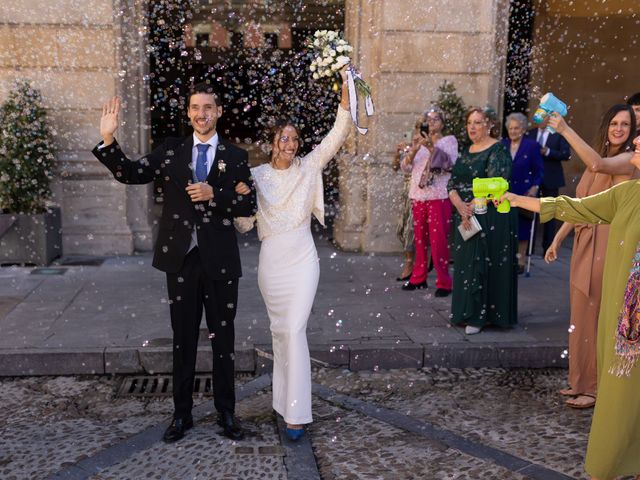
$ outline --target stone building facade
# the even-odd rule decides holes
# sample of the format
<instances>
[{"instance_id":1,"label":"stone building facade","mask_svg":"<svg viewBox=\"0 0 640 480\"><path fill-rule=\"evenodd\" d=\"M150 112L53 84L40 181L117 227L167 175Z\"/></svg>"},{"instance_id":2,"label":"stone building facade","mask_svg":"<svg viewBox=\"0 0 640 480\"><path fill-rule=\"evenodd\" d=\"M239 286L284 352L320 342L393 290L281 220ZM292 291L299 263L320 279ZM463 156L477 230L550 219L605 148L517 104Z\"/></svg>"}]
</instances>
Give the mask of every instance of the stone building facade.
<instances>
[{"instance_id":1,"label":"stone building facade","mask_svg":"<svg viewBox=\"0 0 640 480\"><path fill-rule=\"evenodd\" d=\"M97 140L102 101L116 94L124 98L123 124L117 137L131 157L144 155L149 150L149 101L146 85L149 67L147 47L146 0L23 0L0 3L0 100L5 97L13 79L28 78L42 91L56 134L58 152L54 184L54 201L62 207L64 254L125 254L152 248L154 223L152 186L126 186L116 183L89 152ZM437 86L445 79L453 81L467 104L478 105L491 104L501 110L509 21L509 0L345 0L345 33L357 52L355 60L371 83L378 114L370 120L368 136L352 136L339 160L340 180L340 212L334 226L334 238L344 249L377 252L398 251L399 245L395 236L402 176L391 169L394 146L436 94ZM562 2L535 0L534 5L541 13L537 28L557 27L558 17L571 24L573 11L562 11ZM554 75L562 75L562 61L549 67L539 61L533 77L544 90L556 82ZM609 89L605 96L608 103L618 94L606 81L613 73L597 73L607 78L580 82L581 92L590 86ZM627 61L637 61L637 53L630 52L618 66L625 90L631 89L631 75L623 76ZM588 109L603 105L591 91L579 94L592 99ZM627 17L640 7L624 0L624 13ZM571 96L568 78L559 92ZM588 6L583 8L581 18L595 15ZM609 11L594 13L602 17L620 15ZM567 54L555 44L555 55ZM573 4L592 4L586 0ZM598 122L592 118L586 124Z\"/></svg>"},{"instance_id":2,"label":"stone building facade","mask_svg":"<svg viewBox=\"0 0 640 480\"><path fill-rule=\"evenodd\" d=\"M413 125L417 116L436 98L437 87L445 80L453 81L467 105L499 105L502 92L509 2L500 0L403 1L401 9L395 0L383 0L375 2L361 1L347 2L346 34L360 54L356 61L369 75L378 111L369 124L369 134L354 139L349 153L340 159L340 210L333 236L344 249L380 252L396 251L398 247L395 231L399 212L403 176L392 171L391 164L396 144Z\"/></svg>"}]
</instances>

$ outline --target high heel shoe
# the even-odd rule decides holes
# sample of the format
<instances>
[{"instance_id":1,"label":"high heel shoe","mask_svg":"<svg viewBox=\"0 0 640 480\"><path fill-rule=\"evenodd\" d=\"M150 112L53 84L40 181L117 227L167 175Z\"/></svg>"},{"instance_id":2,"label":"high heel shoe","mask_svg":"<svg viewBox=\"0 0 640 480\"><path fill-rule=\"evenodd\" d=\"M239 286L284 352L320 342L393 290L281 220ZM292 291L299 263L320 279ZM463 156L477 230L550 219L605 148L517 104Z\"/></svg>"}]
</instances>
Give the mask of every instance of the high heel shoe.
<instances>
[{"instance_id":1,"label":"high heel shoe","mask_svg":"<svg viewBox=\"0 0 640 480\"><path fill-rule=\"evenodd\" d=\"M288 427L285 429L287 437L292 441L296 441L300 439L304 434L305 431L304 428L295 429L289 428Z\"/></svg>"},{"instance_id":2,"label":"high heel shoe","mask_svg":"<svg viewBox=\"0 0 640 480\"><path fill-rule=\"evenodd\" d=\"M396 281L408 281L410 279L411 275L411 273L409 273L409 274L403 277L398 277L397 276Z\"/></svg>"},{"instance_id":3,"label":"high heel shoe","mask_svg":"<svg viewBox=\"0 0 640 480\"><path fill-rule=\"evenodd\" d=\"M427 282L425 281L421 283L417 284L413 284L409 281L408 281L400 288L403 290L408 291L412 291L418 289L423 289L428 288Z\"/></svg>"},{"instance_id":4,"label":"high heel shoe","mask_svg":"<svg viewBox=\"0 0 640 480\"><path fill-rule=\"evenodd\" d=\"M439 297L441 298L446 297L451 294L452 290L450 289L437 288L435 292L435 297Z\"/></svg>"}]
</instances>

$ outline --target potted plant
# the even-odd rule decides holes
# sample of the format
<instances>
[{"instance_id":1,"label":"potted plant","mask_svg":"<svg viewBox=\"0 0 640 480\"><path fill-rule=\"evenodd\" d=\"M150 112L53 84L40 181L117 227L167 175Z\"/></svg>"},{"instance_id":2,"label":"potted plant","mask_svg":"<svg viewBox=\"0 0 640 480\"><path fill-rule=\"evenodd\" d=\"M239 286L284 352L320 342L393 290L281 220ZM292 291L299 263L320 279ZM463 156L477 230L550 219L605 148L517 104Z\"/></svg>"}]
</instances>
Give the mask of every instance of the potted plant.
<instances>
[{"instance_id":1,"label":"potted plant","mask_svg":"<svg viewBox=\"0 0 640 480\"><path fill-rule=\"evenodd\" d=\"M12 263L46 265L62 253L60 208L52 206L50 201L51 194L50 183L54 151L51 131L47 122L47 115L42 103L41 94L26 81L18 81L6 100L0 107L0 263Z\"/></svg>"}]
</instances>

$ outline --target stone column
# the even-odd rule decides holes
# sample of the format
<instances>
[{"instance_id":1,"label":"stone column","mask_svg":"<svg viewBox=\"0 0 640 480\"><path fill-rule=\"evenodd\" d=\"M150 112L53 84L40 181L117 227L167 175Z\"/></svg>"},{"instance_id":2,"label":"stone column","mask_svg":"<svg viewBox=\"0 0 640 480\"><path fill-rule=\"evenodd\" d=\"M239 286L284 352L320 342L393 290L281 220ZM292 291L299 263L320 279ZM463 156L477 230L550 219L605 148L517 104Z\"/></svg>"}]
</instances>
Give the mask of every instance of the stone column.
<instances>
[{"instance_id":1,"label":"stone column","mask_svg":"<svg viewBox=\"0 0 640 480\"><path fill-rule=\"evenodd\" d=\"M437 87L446 79L454 82L460 94L469 105L491 104L500 111L501 104L508 17L508 0L383 0L376 2L361 0L346 0L346 37L355 48L354 60L370 83L377 112L368 124L370 129L367 136L357 136L351 145L351 154L340 159L340 212L335 224L334 238L344 249L380 252L398 251L401 245L394 234L400 213L403 174L394 172L391 167L395 146L412 127L417 116L437 98Z\"/></svg>"},{"instance_id":2,"label":"stone column","mask_svg":"<svg viewBox=\"0 0 640 480\"><path fill-rule=\"evenodd\" d=\"M138 158L149 153L151 123L149 110L148 77L149 69L148 56L146 52L148 29L146 12L148 7L146 0L119 0L119 11L122 13L116 16L119 33L117 61L119 65L117 90L125 105L121 118L123 125L119 134L129 158ZM140 251L151 250L153 245L152 225L153 185L141 186L126 186L126 220L133 238L133 249Z\"/></svg>"}]
</instances>

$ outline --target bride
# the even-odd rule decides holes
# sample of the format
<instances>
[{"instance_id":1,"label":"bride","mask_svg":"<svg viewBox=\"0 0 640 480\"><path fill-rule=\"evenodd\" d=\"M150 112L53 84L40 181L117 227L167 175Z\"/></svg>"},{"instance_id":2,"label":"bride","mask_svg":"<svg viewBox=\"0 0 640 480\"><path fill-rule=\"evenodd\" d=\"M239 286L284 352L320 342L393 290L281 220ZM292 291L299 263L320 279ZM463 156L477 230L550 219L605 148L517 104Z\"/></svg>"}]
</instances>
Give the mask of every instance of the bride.
<instances>
[{"instance_id":1,"label":"bride","mask_svg":"<svg viewBox=\"0 0 640 480\"><path fill-rule=\"evenodd\" d=\"M258 270L258 285L269 315L274 358L273 375L273 407L284 419L287 424L286 434L292 440L298 440L304 433L303 425L312 422L311 403L311 382L310 359L306 334L306 328L319 280L319 262L310 227L312 213L324 226L324 208L322 170L340 149L350 131L351 122L344 68L341 72L343 81L341 99L334 126L318 146L302 158L296 156L300 145L300 136L297 127L289 120L278 122L271 132L271 161L251 169L257 196L258 209L255 219L261 245ZM250 230L255 217L237 219L238 227L241 231ZM243 182L235 187L238 194L247 194L251 191Z\"/></svg>"}]
</instances>

